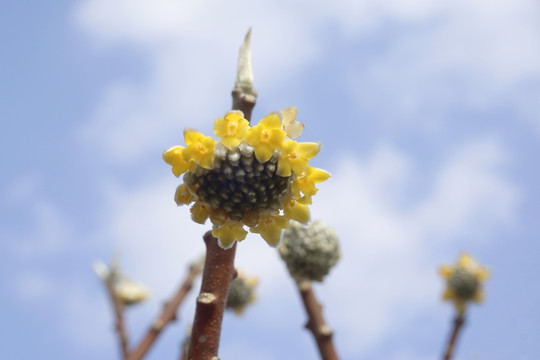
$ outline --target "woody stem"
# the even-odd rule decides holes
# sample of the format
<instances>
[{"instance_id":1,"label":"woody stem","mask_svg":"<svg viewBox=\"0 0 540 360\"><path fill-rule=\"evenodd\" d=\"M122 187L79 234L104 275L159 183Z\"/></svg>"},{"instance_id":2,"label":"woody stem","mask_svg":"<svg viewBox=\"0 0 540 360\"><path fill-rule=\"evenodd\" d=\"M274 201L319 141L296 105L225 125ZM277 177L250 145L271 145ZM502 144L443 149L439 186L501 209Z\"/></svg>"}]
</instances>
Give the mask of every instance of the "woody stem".
<instances>
[{"instance_id":1,"label":"woody stem","mask_svg":"<svg viewBox=\"0 0 540 360\"><path fill-rule=\"evenodd\" d=\"M443 356L443 360L451 360L454 352L458 336L464 324L465 320L464 313L458 312L455 317L453 324L453 327L451 335L449 339Z\"/></svg>"},{"instance_id":2,"label":"woody stem","mask_svg":"<svg viewBox=\"0 0 540 360\"><path fill-rule=\"evenodd\" d=\"M297 281L297 286L299 291L308 316L308 320L305 326L312 334L317 344L320 355L322 360L337 360L338 356L333 341L333 331L327 324L322 313L322 307L317 300L310 281L306 280Z\"/></svg>"}]
</instances>

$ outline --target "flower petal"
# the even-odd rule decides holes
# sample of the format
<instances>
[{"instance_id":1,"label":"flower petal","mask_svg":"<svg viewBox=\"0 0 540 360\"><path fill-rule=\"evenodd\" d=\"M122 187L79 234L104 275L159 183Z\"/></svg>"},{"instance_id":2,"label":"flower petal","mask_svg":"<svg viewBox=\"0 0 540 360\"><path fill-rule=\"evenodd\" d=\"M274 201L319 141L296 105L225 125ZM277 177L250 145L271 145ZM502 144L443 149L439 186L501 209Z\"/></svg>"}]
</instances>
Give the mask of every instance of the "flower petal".
<instances>
[{"instance_id":1,"label":"flower petal","mask_svg":"<svg viewBox=\"0 0 540 360\"><path fill-rule=\"evenodd\" d=\"M181 184L181 185L177 187L174 198L177 205L181 205L188 204L195 200L195 196L190 192L189 187L185 184Z\"/></svg>"},{"instance_id":2,"label":"flower petal","mask_svg":"<svg viewBox=\"0 0 540 360\"><path fill-rule=\"evenodd\" d=\"M298 138L302 134L304 126L301 122L295 120L297 115L298 110L295 106L290 106L280 112L282 117L283 129L286 133L289 138L294 139Z\"/></svg>"},{"instance_id":3,"label":"flower petal","mask_svg":"<svg viewBox=\"0 0 540 360\"><path fill-rule=\"evenodd\" d=\"M278 113L274 112L269 114L262 119L260 121L257 125L267 129L281 129L282 127L281 120Z\"/></svg>"},{"instance_id":4,"label":"flower petal","mask_svg":"<svg viewBox=\"0 0 540 360\"><path fill-rule=\"evenodd\" d=\"M262 163L264 163L268 161L272 156L275 149L271 147L266 144L260 144L255 146L254 147L255 155L258 161Z\"/></svg>"},{"instance_id":5,"label":"flower petal","mask_svg":"<svg viewBox=\"0 0 540 360\"><path fill-rule=\"evenodd\" d=\"M227 249L231 247L236 240L241 241L245 239L247 232L241 224L229 222L222 226L213 228L212 233L213 236L219 239L218 243L222 248Z\"/></svg>"},{"instance_id":6,"label":"flower petal","mask_svg":"<svg viewBox=\"0 0 540 360\"><path fill-rule=\"evenodd\" d=\"M199 203L195 203L190 209L192 217L192 220L200 224L204 224L208 218L210 214L210 207L206 205Z\"/></svg>"},{"instance_id":7,"label":"flower petal","mask_svg":"<svg viewBox=\"0 0 540 360\"><path fill-rule=\"evenodd\" d=\"M168 149L163 152L162 157L164 161L172 166L172 171L175 176L179 176L188 170L189 164L185 160L182 155L184 147L180 146L175 146Z\"/></svg>"},{"instance_id":8,"label":"flower petal","mask_svg":"<svg viewBox=\"0 0 540 360\"><path fill-rule=\"evenodd\" d=\"M318 143L308 142L300 142L302 143L298 143L297 152L302 156L310 160L317 155L320 150L322 144Z\"/></svg>"},{"instance_id":9,"label":"flower petal","mask_svg":"<svg viewBox=\"0 0 540 360\"><path fill-rule=\"evenodd\" d=\"M293 199L289 200L284 209L284 213L286 217L304 224L308 222L310 218L309 206Z\"/></svg>"}]
</instances>

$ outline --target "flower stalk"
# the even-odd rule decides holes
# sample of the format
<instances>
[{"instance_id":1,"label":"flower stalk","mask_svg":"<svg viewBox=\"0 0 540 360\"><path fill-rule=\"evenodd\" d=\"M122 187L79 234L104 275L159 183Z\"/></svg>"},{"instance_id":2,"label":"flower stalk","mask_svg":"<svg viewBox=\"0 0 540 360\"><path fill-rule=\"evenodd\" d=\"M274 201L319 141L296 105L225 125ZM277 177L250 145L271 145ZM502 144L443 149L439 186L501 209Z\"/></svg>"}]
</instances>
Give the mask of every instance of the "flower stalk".
<instances>
[{"instance_id":1,"label":"flower stalk","mask_svg":"<svg viewBox=\"0 0 540 360\"><path fill-rule=\"evenodd\" d=\"M454 320L452 332L447 344L445 351L443 355L443 360L451 360L453 355L457 340L459 334L464 324L465 320L465 316L463 312L457 312Z\"/></svg>"},{"instance_id":2,"label":"flower stalk","mask_svg":"<svg viewBox=\"0 0 540 360\"><path fill-rule=\"evenodd\" d=\"M236 249L236 242L230 249L224 250L218 244L217 239L212 236L211 232L207 232L203 238L207 249L200 293L197 299L195 318L192 329L190 346L188 354L188 359L193 360L209 360L216 359L218 353L221 330L221 326L229 289L231 281L235 278L236 274L234 267L234 261Z\"/></svg>"},{"instance_id":3,"label":"flower stalk","mask_svg":"<svg viewBox=\"0 0 540 360\"><path fill-rule=\"evenodd\" d=\"M333 341L333 331L327 324L322 313L322 307L317 300L310 281L308 280L301 280L296 282L299 291L308 316L308 320L305 326L312 334L317 344L320 355L322 360L337 360L338 356Z\"/></svg>"},{"instance_id":4,"label":"flower stalk","mask_svg":"<svg viewBox=\"0 0 540 360\"><path fill-rule=\"evenodd\" d=\"M115 316L115 328L119 341L122 355L122 359L127 360L129 355L128 348L128 338L127 333L124 322L124 306L121 300L116 292L114 288L114 280L113 276L109 276L109 277L105 283L107 291L109 294Z\"/></svg>"}]
</instances>

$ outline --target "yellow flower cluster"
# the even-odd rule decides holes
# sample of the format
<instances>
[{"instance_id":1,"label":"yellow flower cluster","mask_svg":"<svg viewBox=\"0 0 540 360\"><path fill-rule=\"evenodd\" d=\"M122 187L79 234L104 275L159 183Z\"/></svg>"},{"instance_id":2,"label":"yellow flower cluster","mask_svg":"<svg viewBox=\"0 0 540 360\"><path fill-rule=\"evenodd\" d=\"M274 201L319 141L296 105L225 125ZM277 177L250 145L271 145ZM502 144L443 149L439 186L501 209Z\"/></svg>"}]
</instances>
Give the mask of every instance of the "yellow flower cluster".
<instances>
[{"instance_id":1,"label":"yellow flower cluster","mask_svg":"<svg viewBox=\"0 0 540 360\"><path fill-rule=\"evenodd\" d=\"M173 146L163 153L163 160L171 165L173 174L178 177L183 174L183 183L176 189L175 200L178 205L191 204L192 220L202 224L209 218L213 225L213 233L223 248L230 248L235 241L242 241L247 236L246 225L252 233L260 234L270 246L277 246L283 229L288 228L290 219L304 223L308 222L311 199L318 191L315 185L330 178L329 172L309 166L309 161L320 151L320 144L292 140L300 136L304 125L296 120L296 108L290 107L279 112L270 113L252 128L240 111L230 111L214 122L214 132L219 142L192 129L184 130L185 146Z\"/></svg>"},{"instance_id":2,"label":"yellow flower cluster","mask_svg":"<svg viewBox=\"0 0 540 360\"><path fill-rule=\"evenodd\" d=\"M469 301L473 301L480 304L483 300L484 296L482 289L482 285L489 276L489 271L478 263L468 254L462 254L455 265L445 265L440 268L441 275L445 278L447 286L443 294L443 299L448 300L453 302L458 312L462 314L465 312L466 306Z\"/></svg>"}]
</instances>

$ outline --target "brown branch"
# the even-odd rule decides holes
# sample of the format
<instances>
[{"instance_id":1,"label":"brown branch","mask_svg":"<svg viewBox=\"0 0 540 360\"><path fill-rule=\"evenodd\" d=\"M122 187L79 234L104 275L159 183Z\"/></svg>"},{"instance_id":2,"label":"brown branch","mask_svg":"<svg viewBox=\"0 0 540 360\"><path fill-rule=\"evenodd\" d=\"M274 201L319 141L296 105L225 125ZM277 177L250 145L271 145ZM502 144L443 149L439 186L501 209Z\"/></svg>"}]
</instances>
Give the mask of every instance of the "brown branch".
<instances>
[{"instance_id":1,"label":"brown branch","mask_svg":"<svg viewBox=\"0 0 540 360\"><path fill-rule=\"evenodd\" d=\"M306 280L297 281L297 287L299 291L308 316L308 321L305 326L313 335L318 347L322 360L337 360L338 358L333 342L333 333L330 327L326 323L322 314L322 307L317 300L310 281Z\"/></svg>"},{"instance_id":2,"label":"brown branch","mask_svg":"<svg viewBox=\"0 0 540 360\"><path fill-rule=\"evenodd\" d=\"M207 250L200 293L197 299L196 312L191 335L191 340L188 359L193 360L211 360L217 358L221 331L221 326L230 284L236 275L234 267L234 261L236 249L236 242L230 249L224 250L217 244L217 239L213 237L210 231L203 236Z\"/></svg>"},{"instance_id":3,"label":"brown branch","mask_svg":"<svg viewBox=\"0 0 540 360\"><path fill-rule=\"evenodd\" d=\"M465 319L464 313L458 312L455 317L453 324L453 329L451 335L447 344L445 352L443 355L443 360L450 360L452 357L456 346L457 338L462 327L464 325Z\"/></svg>"},{"instance_id":4,"label":"brown branch","mask_svg":"<svg viewBox=\"0 0 540 360\"><path fill-rule=\"evenodd\" d=\"M122 302L117 295L114 288L114 282L115 278L114 269L111 269L111 273L108 277L105 282L106 287L109 294L113 309L115 317L115 328L120 344L122 356L122 359L128 359L128 338L124 323L124 319L123 314L124 306Z\"/></svg>"},{"instance_id":5,"label":"brown branch","mask_svg":"<svg viewBox=\"0 0 540 360\"><path fill-rule=\"evenodd\" d=\"M128 360L138 360L142 359L165 327L172 321L176 320L177 316L177 312L179 307L191 289L196 278L202 271L203 262L201 260L189 266L189 273L180 287L172 299L165 304L161 313L156 319L136 348L131 353Z\"/></svg>"}]
</instances>

